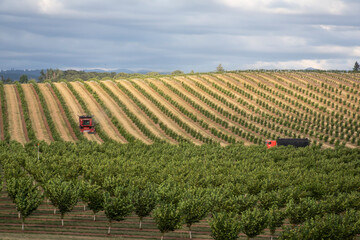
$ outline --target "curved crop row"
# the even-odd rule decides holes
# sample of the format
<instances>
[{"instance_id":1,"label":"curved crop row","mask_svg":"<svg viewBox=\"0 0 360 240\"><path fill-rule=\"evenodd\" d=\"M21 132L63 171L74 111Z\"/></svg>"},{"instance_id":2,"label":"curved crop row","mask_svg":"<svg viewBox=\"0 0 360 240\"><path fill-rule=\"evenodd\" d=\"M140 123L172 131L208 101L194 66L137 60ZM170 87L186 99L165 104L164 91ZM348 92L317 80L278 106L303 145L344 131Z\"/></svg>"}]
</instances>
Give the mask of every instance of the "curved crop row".
<instances>
[{"instance_id":1,"label":"curved crop row","mask_svg":"<svg viewBox=\"0 0 360 240\"><path fill-rule=\"evenodd\" d=\"M50 112L45 101L45 99L39 88L37 83L34 81L31 82L38 96L42 107L46 118L47 123L49 126L52 136L55 141L60 141L62 140L57 130L50 114Z\"/></svg>"},{"instance_id":2,"label":"curved crop row","mask_svg":"<svg viewBox=\"0 0 360 240\"><path fill-rule=\"evenodd\" d=\"M28 137L30 141L37 141L34 130L33 130L31 121L28 108L27 101L26 103L24 92L19 82L16 82L16 88L17 88L21 103L23 112L23 115L25 120Z\"/></svg>"},{"instance_id":3,"label":"curved crop row","mask_svg":"<svg viewBox=\"0 0 360 240\"><path fill-rule=\"evenodd\" d=\"M101 82L103 81L97 81L97 82L109 95L118 105L124 112L140 130L144 135L155 142L163 142L163 140L162 140L155 135L140 121L136 115L129 110L126 106L110 89Z\"/></svg>"},{"instance_id":4,"label":"curved crop row","mask_svg":"<svg viewBox=\"0 0 360 240\"><path fill-rule=\"evenodd\" d=\"M2 82L0 82L0 89L1 103L1 107L3 126L3 131L4 139L7 143L8 142L10 141L9 126L8 116L7 109L7 104L5 95L4 86Z\"/></svg>"}]
</instances>

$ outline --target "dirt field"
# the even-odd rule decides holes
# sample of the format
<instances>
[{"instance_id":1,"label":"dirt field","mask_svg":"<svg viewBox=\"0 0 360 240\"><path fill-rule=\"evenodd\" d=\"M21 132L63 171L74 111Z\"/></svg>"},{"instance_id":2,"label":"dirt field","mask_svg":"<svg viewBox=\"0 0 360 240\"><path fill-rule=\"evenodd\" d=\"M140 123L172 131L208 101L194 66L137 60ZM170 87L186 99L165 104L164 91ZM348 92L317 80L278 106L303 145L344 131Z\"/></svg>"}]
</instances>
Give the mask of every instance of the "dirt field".
<instances>
[{"instance_id":1,"label":"dirt field","mask_svg":"<svg viewBox=\"0 0 360 240\"><path fill-rule=\"evenodd\" d=\"M70 90L67 87L65 83L54 83L54 84L58 89L64 100L66 104L69 108L69 110L72 114L73 119L77 122L79 121L78 118L79 115L84 115L85 113L76 99L72 94ZM94 141L101 142L101 140L97 135L84 133L86 134L83 135L89 140Z\"/></svg>"},{"instance_id":2,"label":"dirt field","mask_svg":"<svg viewBox=\"0 0 360 240\"><path fill-rule=\"evenodd\" d=\"M171 143L176 144L177 142L170 137L165 134L161 128L149 119L146 115L135 103L131 101L132 100L116 86L116 84L111 81L104 81L104 84L122 101L127 107L130 111L134 113L137 117L154 135Z\"/></svg>"},{"instance_id":3,"label":"dirt field","mask_svg":"<svg viewBox=\"0 0 360 240\"><path fill-rule=\"evenodd\" d=\"M125 87L151 111L169 128L171 129L178 134L190 140L192 140L193 139L191 135L181 128L173 121L168 117L160 110L149 100L144 96L136 89L132 86L130 82L126 81L121 81L120 84L121 84ZM194 141L192 141L196 144L202 144L202 142L198 140Z\"/></svg>"},{"instance_id":4,"label":"dirt field","mask_svg":"<svg viewBox=\"0 0 360 240\"><path fill-rule=\"evenodd\" d=\"M19 105L20 104L17 99L15 90L16 86L14 85L4 85L4 89L6 97L7 103L8 114L9 126L9 131L11 139L19 142L23 144L27 143L27 135L24 131L24 127L22 121L24 121L23 118L23 114L24 113L20 112Z\"/></svg>"},{"instance_id":5,"label":"dirt field","mask_svg":"<svg viewBox=\"0 0 360 240\"><path fill-rule=\"evenodd\" d=\"M137 139L138 139L147 144L151 144L153 142L149 139L148 139L128 117L117 104L103 89L101 86L100 86L95 82L88 82L88 85L92 87L93 90L97 92L100 98L104 103L110 110L113 116L116 117L119 122L126 130L127 131Z\"/></svg>"},{"instance_id":6,"label":"dirt field","mask_svg":"<svg viewBox=\"0 0 360 240\"><path fill-rule=\"evenodd\" d=\"M23 88L26 101L28 105L29 114L31 121L32 127L34 131L35 135L38 140L43 140L49 143L51 139L45 125L46 124L48 123L44 122L42 111L40 109L39 103L36 98L31 84L22 84L22 88Z\"/></svg>"},{"instance_id":7,"label":"dirt field","mask_svg":"<svg viewBox=\"0 0 360 240\"><path fill-rule=\"evenodd\" d=\"M94 115L95 121L100 124L100 125L102 129L110 138L114 140L122 143L126 143L127 142L125 138L119 133L117 129L113 124L104 111L101 107L96 101L93 97L85 88L80 82L71 82L70 84L74 87L75 91L77 91L81 98L83 99L92 115Z\"/></svg>"},{"instance_id":8,"label":"dirt field","mask_svg":"<svg viewBox=\"0 0 360 240\"><path fill-rule=\"evenodd\" d=\"M50 114L55 125L56 129L59 133L61 137L64 141L74 141L74 140L67 125L65 121L65 116L62 115L58 105L48 86L48 84L38 84L39 88L41 91L44 97L49 110Z\"/></svg>"}]
</instances>

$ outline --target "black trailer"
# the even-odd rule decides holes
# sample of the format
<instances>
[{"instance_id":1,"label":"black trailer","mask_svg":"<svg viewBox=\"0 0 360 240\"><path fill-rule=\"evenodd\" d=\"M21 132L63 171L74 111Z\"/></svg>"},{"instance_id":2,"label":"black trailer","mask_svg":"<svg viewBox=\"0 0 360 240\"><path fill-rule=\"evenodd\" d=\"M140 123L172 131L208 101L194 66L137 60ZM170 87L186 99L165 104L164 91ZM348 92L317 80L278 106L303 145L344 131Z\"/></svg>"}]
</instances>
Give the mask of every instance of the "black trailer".
<instances>
[{"instance_id":1,"label":"black trailer","mask_svg":"<svg viewBox=\"0 0 360 240\"><path fill-rule=\"evenodd\" d=\"M280 138L276 141L278 146L288 146L290 145L296 147L305 147L310 145L310 140L306 138L304 139L294 139Z\"/></svg>"}]
</instances>

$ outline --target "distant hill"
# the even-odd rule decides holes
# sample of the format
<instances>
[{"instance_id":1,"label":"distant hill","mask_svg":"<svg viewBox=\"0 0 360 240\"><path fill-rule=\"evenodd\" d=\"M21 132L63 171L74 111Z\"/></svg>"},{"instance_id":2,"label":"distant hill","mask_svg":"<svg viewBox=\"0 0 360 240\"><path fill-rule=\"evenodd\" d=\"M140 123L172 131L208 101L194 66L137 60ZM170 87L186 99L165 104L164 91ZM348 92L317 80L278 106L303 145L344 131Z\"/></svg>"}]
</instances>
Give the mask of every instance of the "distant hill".
<instances>
[{"instance_id":1,"label":"distant hill","mask_svg":"<svg viewBox=\"0 0 360 240\"><path fill-rule=\"evenodd\" d=\"M5 80L9 78L13 81L16 81L20 79L20 76L24 74L28 76L28 79L34 79L38 80L40 73L41 70L26 70L28 69L22 70L15 70L11 69L13 70L1 70L0 73L0 77L1 77Z\"/></svg>"}]
</instances>

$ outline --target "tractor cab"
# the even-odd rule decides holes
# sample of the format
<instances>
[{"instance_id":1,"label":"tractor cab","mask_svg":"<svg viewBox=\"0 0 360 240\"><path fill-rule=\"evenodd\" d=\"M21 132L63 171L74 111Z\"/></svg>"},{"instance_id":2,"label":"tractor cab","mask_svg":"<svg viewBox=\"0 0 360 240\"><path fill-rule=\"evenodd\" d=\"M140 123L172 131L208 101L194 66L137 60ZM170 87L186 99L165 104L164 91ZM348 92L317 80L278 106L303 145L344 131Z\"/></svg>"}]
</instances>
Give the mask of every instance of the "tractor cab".
<instances>
[{"instance_id":1,"label":"tractor cab","mask_svg":"<svg viewBox=\"0 0 360 240\"><path fill-rule=\"evenodd\" d=\"M277 144L276 140L266 140L266 145L268 149L272 147L275 147Z\"/></svg>"},{"instance_id":2,"label":"tractor cab","mask_svg":"<svg viewBox=\"0 0 360 240\"><path fill-rule=\"evenodd\" d=\"M93 116L89 115L82 115L84 116L79 116L79 125L80 131L81 133L86 132L91 133L95 133L95 124L93 120Z\"/></svg>"}]
</instances>

